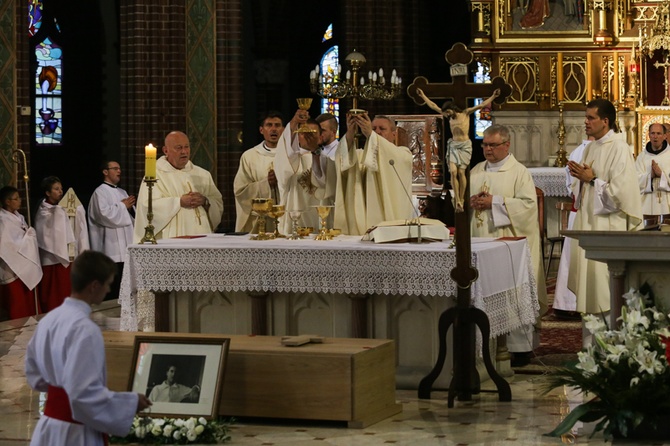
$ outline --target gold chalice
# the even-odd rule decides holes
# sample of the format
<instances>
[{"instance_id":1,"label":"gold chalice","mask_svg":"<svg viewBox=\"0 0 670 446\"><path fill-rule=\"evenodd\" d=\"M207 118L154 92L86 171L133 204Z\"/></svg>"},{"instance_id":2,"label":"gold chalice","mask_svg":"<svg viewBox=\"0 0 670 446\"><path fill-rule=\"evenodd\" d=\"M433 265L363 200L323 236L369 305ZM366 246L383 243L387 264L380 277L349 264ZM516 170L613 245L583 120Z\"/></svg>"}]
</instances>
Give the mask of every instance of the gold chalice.
<instances>
[{"instance_id":1,"label":"gold chalice","mask_svg":"<svg viewBox=\"0 0 670 446\"><path fill-rule=\"evenodd\" d=\"M286 239L291 240L299 240L303 238L298 232L298 223L301 217L303 210L292 210L287 213L292 222L292 234Z\"/></svg>"},{"instance_id":2,"label":"gold chalice","mask_svg":"<svg viewBox=\"0 0 670 446\"><path fill-rule=\"evenodd\" d=\"M299 109L307 111L311 106L313 98L297 98L296 100L298 104ZM296 133L315 133L318 131L315 129L313 129L303 123L293 132Z\"/></svg>"},{"instance_id":3,"label":"gold chalice","mask_svg":"<svg viewBox=\"0 0 670 446\"><path fill-rule=\"evenodd\" d=\"M321 226L319 233L314 240L332 240L333 237L328 230L326 224L326 220L331 211L334 206L332 205L318 205L320 206L315 206L318 214L320 218L320 222Z\"/></svg>"},{"instance_id":4,"label":"gold chalice","mask_svg":"<svg viewBox=\"0 0 670 446\"><path fill-rule=\"evenodd\" d=\"M278 229L279 223L279 218L285 214L285 205L272 205L267 215L274 219L275 229L273 235L274 238L285 238L286 236L280 233Z\"/></svg>"},{"instance_id":5,"label":"gold chalice","mask_svg":"<svg viewBox=\"0 0 670 446\"><path fill-rule=\"evenodd\" d=\"M269 198L253 198L252 201L252 209L258 216L258 233L256 236L252 236L250 240L269 240L274 239L274 235L265 232L266 224L266 216L272 207L273 205L273 200Z\"/></svg>"}]
</instances>

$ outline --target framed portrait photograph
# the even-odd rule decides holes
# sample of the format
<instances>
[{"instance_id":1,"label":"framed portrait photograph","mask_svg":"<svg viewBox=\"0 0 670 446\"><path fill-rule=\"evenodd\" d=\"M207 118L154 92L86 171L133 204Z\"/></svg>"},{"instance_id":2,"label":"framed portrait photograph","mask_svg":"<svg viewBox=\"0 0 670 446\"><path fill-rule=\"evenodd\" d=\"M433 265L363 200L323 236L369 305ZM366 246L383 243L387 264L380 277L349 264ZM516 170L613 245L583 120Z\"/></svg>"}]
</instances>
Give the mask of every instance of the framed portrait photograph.
<instances>
[{"instance_id":1,"label":"framed portrait photograph","mask_svg":"<svg viewBox=\"0 0 670 446\"><path fill-rule=\"evenodd\" d=\"M219 405L225 368L229 347L230 338L204 338L190 337L183 339L172 337L149 337L137 336L135 340L133 361L130 376L129 390L147 395L153 404L148 410L140 413L140 415L155 417L202 417L209 419L216 417Z\"/></svg>"}]
</instances>

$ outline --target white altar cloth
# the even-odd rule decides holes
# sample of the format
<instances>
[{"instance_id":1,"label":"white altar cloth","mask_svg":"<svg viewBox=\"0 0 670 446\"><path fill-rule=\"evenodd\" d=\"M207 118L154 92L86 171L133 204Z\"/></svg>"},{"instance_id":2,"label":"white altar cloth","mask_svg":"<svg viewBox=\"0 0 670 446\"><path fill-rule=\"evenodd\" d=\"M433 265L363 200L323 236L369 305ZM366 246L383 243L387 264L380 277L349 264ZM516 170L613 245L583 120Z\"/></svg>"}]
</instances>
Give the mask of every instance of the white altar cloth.
<instances>
[{"instance_id":1,"label":"white altar cloth","mask_svg":"<svg viewBox=\"0 0 670 446\"><path fill-rule=\"evenodd\" d=\"M121 330L153 330L154 291L269 291L422 296L448 296L457 294L456 285L449 276L455 265L455 249L449 249L450 241L419 244L402 243L380 244L361 241L359 236L340 236L331 241L291 240L252 241L249 237L212 234L205 237L190 239L160 239L157 244L132 245L128 248L121 286ZM505 334L523 325L534 323L539 310L536 288L526 241L498 241L483 238L472 240L472 262L479 272L479 277L471 287L471 304L487 312L491 325L491 337ZM319 265L330 265L327 273Z\"/></svg>"},{"instance_id":2,"label":"white altar cloth","mask_svg":"<svg viewBox=\"0 0 670 446\"><path fill-rule=\"evenodd\" d=\"M567 189L566 182L566 173L564 168L560 167L535 167L528 169L536 186L541 189L546 197L569 197L570 195Z\"/></svg>"}]
</instances>

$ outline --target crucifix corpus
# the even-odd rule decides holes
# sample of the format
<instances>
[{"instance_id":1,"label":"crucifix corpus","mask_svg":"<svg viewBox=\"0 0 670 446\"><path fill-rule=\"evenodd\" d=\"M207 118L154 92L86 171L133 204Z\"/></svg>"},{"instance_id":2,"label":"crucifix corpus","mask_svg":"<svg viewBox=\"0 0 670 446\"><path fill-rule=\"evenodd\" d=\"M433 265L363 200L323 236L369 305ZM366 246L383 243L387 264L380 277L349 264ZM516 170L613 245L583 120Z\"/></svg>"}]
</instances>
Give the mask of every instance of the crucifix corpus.
<instances>
[{"instance_id":1,"label":"crucifix corpus","mask_svg":"<svg viewBox=\"0 0 670 446\"><path fill-rule=\"evenodd\" d=\"M455 213L456 267L451 272L451 277L458 285L457 305L446 310L440 317L438 325L440 344L438 357L434 368L419 384L419 398L430 398L431 386L439 376L446 358L446 338L449 327L454 325L453 344L454 355L453 376L449 389L448 407L453 407L454 398L458 395L459 399L465 401L471 400L472 394L479 392L479 377L475 367L476 346L475 326L479 327L482 334L482 353L486 370L498 389L500 401L511 401L511 390L508 382L499 375L493 366L489 351L490 324L486 313L471 305L470 287L478 277L478 272L471 264L469 205L465 198L468 193L468 177L471 148L469 137L470 113L494 102L500 104L512 93L512 88L502 77L495 77L490 84L475 84L467 81L468 66L473 60L473 54L463 43L456 43L445 55L446 60L451 66L452 83L429 83L425 77L416 77L407 90L417 105L426 104L446 117L449 121L452 137L448 144L451 182L454 189L455 210L460 201L461 209ZM443 99L452 98L454 106L440 108L428 98ZM468 98L488 98L480 106L467 108ZM469 153L458 152L469 148Z\"/></svg>"},{"instance_id":2,"label":"crucifix corpus","mask_svg":"<svg viewBox=\"0 0 670 446\"><path fill-rule=\"evenodd\" d=\"M664 73L664 98L661 104L663 106L670 106L670 99L668 96L668 92L670 84L668 69L670 66L670 59L668 55L666 55L663 63L658 62L658 61L654 63L654 67L657 68L663 67Z\"/></svg>"}]
</instances>

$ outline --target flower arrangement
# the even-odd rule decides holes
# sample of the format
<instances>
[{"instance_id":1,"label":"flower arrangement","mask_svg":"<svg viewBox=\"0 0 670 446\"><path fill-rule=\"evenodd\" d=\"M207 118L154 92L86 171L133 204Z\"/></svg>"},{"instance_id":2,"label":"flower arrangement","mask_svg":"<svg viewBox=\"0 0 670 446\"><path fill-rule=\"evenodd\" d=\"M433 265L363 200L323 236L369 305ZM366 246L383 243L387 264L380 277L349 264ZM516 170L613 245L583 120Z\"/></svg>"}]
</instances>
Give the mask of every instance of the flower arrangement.
<instances>
[{"instance_id":1,"label":"flower arrangement","mask_svg":"<svg viewBox=\"0 0 670 446\"><path fill-rule=\"evenodd\" d=\"M594 315L584 317L586 328L594 335L594 344L578 354L579 361L572 367L562 368L550 373L546 391L566 385L579 389L582 393L594 395L593 399L576 407L549 435L558 437L569 432L577 421L590 422L600 421L595 428L594 433L603 430L606 440L618 435L625 437L638 433L664 427L660 417L670 413L670 371L668 353L670 346L669 316L655 307L652 293L646 283L639 292L631 289L624 297L626 302L619 320L621 325L616 329L609 328L605 319Z\"/></svg>"},{"instance_id":2,"label":"flower arrangement","mask_svg":"<svg viewBox=\"0 0 670 446\"><path fill-rule=\"evenodd\" d=\"M127 444L131 443L142 444L152 444L156 445L163 444L213 444L222 443L230 440L228 430L232 420L227 421L207 420L201 417L197 418L192 417L187 419L159 418L142 417L136 416L131 427L129 434L124 437L110 437L110 444Z\"/></svg>"}]
</instances>

